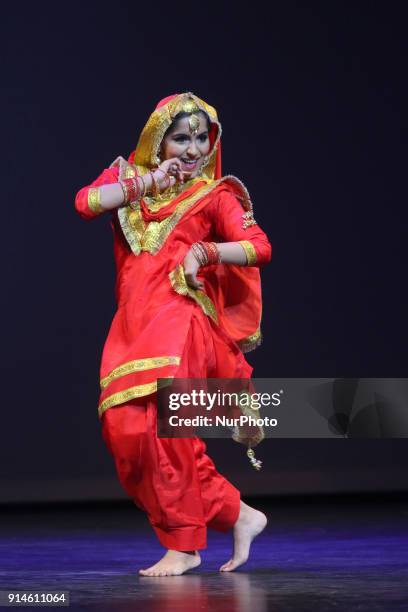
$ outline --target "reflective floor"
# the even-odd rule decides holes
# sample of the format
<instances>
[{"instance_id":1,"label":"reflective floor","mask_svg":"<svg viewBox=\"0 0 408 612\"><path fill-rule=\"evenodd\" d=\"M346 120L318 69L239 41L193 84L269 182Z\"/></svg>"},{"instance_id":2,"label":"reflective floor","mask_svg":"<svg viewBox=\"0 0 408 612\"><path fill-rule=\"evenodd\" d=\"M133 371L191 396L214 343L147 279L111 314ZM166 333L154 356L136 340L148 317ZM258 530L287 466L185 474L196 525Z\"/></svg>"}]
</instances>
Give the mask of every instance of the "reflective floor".
<instances>
[{"instance_id":1,"label":"reflective floor","mask_svg":"<svg viewBox=\"0 0 408 612\"><path fill-rule=\"evenodd\" d=\"M17 508L0 511L0 590L62 590L70 592L70 610L167 611L181 612L236 611L240 612L357 610L370 612L408 610L408 500L368 497L364 501L337 497L329 499L244 500L268 513L269 523L266 532L255 541L250 561L234 573L220 573L217 568L230 557L231 536L209 531L208 548L202 552L202 566L181 577L141 578L136 571L155 562L164 552L143 514L130 504L103 506L23 510Z\"/></svg>"}]
</instances>

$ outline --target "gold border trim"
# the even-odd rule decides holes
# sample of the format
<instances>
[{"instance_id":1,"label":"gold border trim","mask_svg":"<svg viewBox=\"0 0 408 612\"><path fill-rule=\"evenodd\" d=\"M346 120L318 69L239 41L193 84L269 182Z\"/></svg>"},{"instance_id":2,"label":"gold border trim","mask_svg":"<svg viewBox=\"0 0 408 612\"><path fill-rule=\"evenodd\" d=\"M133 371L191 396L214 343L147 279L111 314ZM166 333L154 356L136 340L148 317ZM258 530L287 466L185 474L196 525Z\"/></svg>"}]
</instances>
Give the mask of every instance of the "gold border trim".
<instances>
[{"instance_id":1,"label":"gold border trim","mask_svg":"<svg viewBox=\"0 0 408 612\"><path fill-rule=\"evenodd\" d=\"M263 339L262 334L260 326L255 333L245 338L237 343L242 352L245 353L249 352L257 348L261 344Z\"/></svg>"},{"instance_id":2,"label":"gold border trim","mask_svg":"<svg viewBox=\"0 0 408 612\"><path fill-rule=\"evenodd\" d=\"M181 263L168 275L173 289L179 294L190 297L198 303L206 315L210 317L214 322L218 324L218 318L216 308L213 302L204 291L198 289L194 289L188 285L185 279L184 269Z\"/></svg>"},{"instance_id":3,"label":"gold border trim","mask_svg":"<svg viewBox=\"0 0 408 612\"><path fill-rule=\"evenodd\" d=\"M130 373L149 370L162 367L169 365L179 365L182 357L176 356L159 356L161 357L156 357L133 360L123 363L115 368L106 376L100 380L100 386L102 390L104 389L114 380Z\"/></svg>"},{"instance_id":4,"label":"gold border trim","mask_svg":"<svg viewBox=\"0 0 408 612\"><path fill-rule=\"evenodd\" d=\"M123 391L118 392L108 397L99 404L98 410L99 418L109 408L125 402L129 400L148 395L157 391L157 381L149 383L132 387L129 388ZM167 378L173 378L172 376Z\"/></svg>"},{"instance_id":5,"label":"gold border trim","mask_svg":"<svg viewBox=\"0 0 408 612\"><path fill-rule=\"evenodd\" d=\"M101 205L101 193L99 187L91 187L88 191L88 206L91 211L95 214L101 214L105 209Z\"/></svg>"},{"instance_id":6,"label":"gold border trim","mask_svg":"<svg viewBox=\"0 0 408 612\"><path fill-rule=\"evenodd\" d=\"M135 255L139 255L141 251L141 243L139 237L136 233L131 226L129 222L129 214L131 211L127 207L123 207L118 209L118 216L121 227L128 244Z\"/></svg>"},{"instance_id":7,"label":"gold border trim","mask_svg":"<svg viewBox=\"0 0 408 612\"><path fill-rule=\"evenodd\" d=\"M252 266L256 263L257 259L257 256L256 251L251 241L245 240L238 241L239 242L245 251L247 259L247 266Z\"/></svg>"}]
</instances>

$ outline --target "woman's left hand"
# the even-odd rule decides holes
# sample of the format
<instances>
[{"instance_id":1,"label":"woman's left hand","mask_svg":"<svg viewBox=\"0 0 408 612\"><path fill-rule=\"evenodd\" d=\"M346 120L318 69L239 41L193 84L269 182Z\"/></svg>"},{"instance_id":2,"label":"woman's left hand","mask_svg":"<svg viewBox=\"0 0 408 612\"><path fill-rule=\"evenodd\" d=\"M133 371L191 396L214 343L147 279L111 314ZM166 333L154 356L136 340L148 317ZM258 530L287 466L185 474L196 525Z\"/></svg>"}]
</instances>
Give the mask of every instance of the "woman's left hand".
<instances>
[{"instance_id":1,"label":"woman's left hand","mask_svg":"<svg viewBox=\"0 0 408 612\"><path fill-rule=\"evenodd\" d=\"M200 289L204 287L204 284L198 280L196 276L200 266L191 249L190 249L184 259L183 263L184 273L187 284L191 287L195 289Z\"/></svg>"}]
</instances>

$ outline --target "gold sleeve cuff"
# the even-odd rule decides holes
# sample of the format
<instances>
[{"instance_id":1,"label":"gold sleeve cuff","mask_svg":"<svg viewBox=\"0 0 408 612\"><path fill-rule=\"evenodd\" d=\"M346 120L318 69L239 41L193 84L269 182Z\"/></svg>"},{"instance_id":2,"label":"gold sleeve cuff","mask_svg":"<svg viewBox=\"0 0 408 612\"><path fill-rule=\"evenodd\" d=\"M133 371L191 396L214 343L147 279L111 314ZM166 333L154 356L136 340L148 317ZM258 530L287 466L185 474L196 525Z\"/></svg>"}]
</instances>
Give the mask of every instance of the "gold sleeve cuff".
<instances>
[{"instance_id":1,"label":"gold sleeve cuff","mask_svg":"<svg viewBox=\"0 0 408 612\"><path fill-rule=\"evenodd\" d=\"M105 209L101 205L101 198L100 189L96 187L89 189L88 194L88 206L91 211L96 214L101 214Z\"/></svg>"},{"instance_id":2,"label":"gold sleeve cuff","mask_svg":"<svg viewBox=\"0 0 408 612\"><path fill-rule=\"evenodd\" d=\"M252 266L256 263L257 259L257 257L255 249L253 245L250 241L244 240L240 241L239 240L239 244L244 248L246 254L247 260L247 264L248 266Z\"/></svg>"}]
</instances>

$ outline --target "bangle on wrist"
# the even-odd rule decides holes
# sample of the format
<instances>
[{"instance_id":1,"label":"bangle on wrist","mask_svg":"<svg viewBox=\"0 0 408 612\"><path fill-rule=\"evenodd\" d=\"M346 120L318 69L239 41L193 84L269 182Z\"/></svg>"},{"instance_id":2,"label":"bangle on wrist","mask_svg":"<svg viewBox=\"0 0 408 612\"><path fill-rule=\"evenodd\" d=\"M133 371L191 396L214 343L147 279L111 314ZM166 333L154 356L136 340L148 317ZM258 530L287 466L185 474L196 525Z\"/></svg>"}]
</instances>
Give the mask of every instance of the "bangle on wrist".
<instances>
[{"instance_id":1,"label":"bangle on wrist","mask_svg":"<svg viewBox=\"0 0 408 612\"><path fill-rule=\"evenodd\" d=\"M124 204L129 205L136 202L140 199L140 193L139 184L136 178L130 178L126 179L119 179L119 184L121 185L124 196Z\"/></svg>"},{"instance_id":2,"label":"bangle on wrist","mask_svg":"<svg viewBox=\"0 0 408 612\"><path fill-rule=\"evenodd\" d=\"M152 171L150 171L151 180L152 182L151 193L154 198L158 197L157 196L159 191L157 182Z\"/></svg>"},{"instance_id":3,"label":"bangle on wrist","mask_svg":"<svg viewBox=\"0 0 408 612\"><path fill-rule=\"evenodd\" d=\"M139 177L142 182L143 188L141 191L140 198L142 199L146 194L146 184L143 175L139 175L141 176Z\"/></svg>"},{"instance_id":4,"label":"bangle on wrist","mask_svg":"<svg viewBox=\"0 0 408 612\"><path fill-rule=\"evenodd\" d=\"M200 267L207 265L208 261L206 250L201 247L199 243L193 243L191 247L194 256L198 263L199 263Z\"/></svg>"},{"instance_id":5,"label":"bangle on wrist","mask_svg":"<svg viewBox=\"0 0 408 612\"><path fill-rule=\"evenodd\" d=\"M209 261L209 265L219 263L221 262L221 256L219 251L215 242L208 242L210 243L205 243L207 250Z\"/></svg>"},{"instance_id":6,"label":"bangle on wrist","mask_svg":"<svg viewBox=\"0 0 408 612\"><path fill-rule=\"evenodd\" d=\"M219 251L215 242L209 242L198 241L191 246L192 250L195 257L200 265L201 266L211 265L221 263L221 255Z\"/></svg>"},{"instance_id":7,"label":"bangle on wrist","mask_svg":"<svg viewBox=\"0 0 408 612\"><path fill-rule=\"evenodd\" d=\"M131 193L130 194L129 205L132 209L136 209L139 203L140 203L141 191L137 176L134 178L128 179L131 181L132 185Z\"/></svg>"},{"instance_id":8,"label":"bangle on wrist","mask_svg":"<svg viewBox=\"0 0 408 612\"><path fill-rule=\"evenodd\" d=\"M164 176L165 176L167 180L167 184L165 188L165 190L169 188L171 185L171 180L169 174L162 169L158 167L157 170L158 171L162 172Z\"/></svg>"},{"instance_id":9,"label":"bangle on wrist","mask_svg":"<svg viewBox=\"0 0 408 612\"><path fill-rule=\"evenodd\" d=\"M120 185L121 186L124 198L124 205L127 205L128 203L128 191L127 186L123 180L119 179L118 182Z\"/></svg>"}]
</instances>

